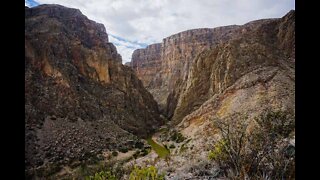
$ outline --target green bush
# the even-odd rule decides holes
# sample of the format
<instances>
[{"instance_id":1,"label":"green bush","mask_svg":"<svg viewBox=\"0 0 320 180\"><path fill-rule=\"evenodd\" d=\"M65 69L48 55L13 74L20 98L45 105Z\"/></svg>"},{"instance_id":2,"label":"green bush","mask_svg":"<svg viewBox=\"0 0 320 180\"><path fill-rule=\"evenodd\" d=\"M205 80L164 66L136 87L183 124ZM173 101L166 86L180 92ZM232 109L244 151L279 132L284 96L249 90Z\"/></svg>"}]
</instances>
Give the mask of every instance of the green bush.
<instances>
[{"instance_id":1,"label":"green bush","mask_svg":"<svg viewBox=\"0 0 320 180\"><path fill-rule=\"evenodd\" d=\"M154 166L144 167L140 168L140 167L135 166L133 170L130 174L129 180L164 180L164 175L159 175L156 168Z\"/></svg>"},{"instance_id":2,"label":"green bush","mask_svg":"<svg viewBox=\"0 0 320 180\"><path fill-rule=\"evenodd\" d=\"M225 140L222 140L218 141L215 145L214 150L211 150L208 155L208 157L210 160L214 160L218 161L225 160L227 158L226 149L228 146L226 141Z\"/></svg>"},{"instance_id":3,"label":"green bush","mask_svg":"<svg viewBox=\"0 0 320 180\"><path fill-rule=\"evenodd\" d=\"M150 154L148 153L152 150L150 149L142 149L140 152L140 156L146 156L148 154Z\"/></svg>"},{"instance_id":4,"label":"green bush","mask_svg":"<svg viewBox=\"0 0 320 180\"><path fill-rule=\"evenodd\" d=\"M128 152L128 148L124 147L123 147L118 150L123 153L124 153Z\"/></svg>"},{"instance_id":5,"label":"green bush","mask_svg":"<svg viewBox=\"0 0 320 180\"><path fill-rule=\"evenodd\" d=\"M83 176L85 180L114 180L121 179L126 172L128 173L132 171L131 170L128 172L123 168L122 164L115 164L112 162L105 162L105 163L97 165L98 166L91 166L86 168L86 172L85 173L77 174L79 175L75 176L75 179L83 179Z\"/></svg>"},{"instance_id":6,"label":"green bush","mask_svg":"<svg viewBox=\"0 0 320 180\"><path fill-rule=\"evenodd\" d=\"M144 147L144 143L143 143L139 141L137 141L134 146L135 148L142 149Z\"/></svg>"},{"instance_id":7,"label":"green bush","mask_svg":"<svg viewBox=\"0 0 320 180\"><path fill-rule=\"evenodd\" d=\"M289 143L282 140L287 139L294 130L294 116L292 112L280 111L274 111L268 110L257 118L255 120L257 124L250 133L247 131L248 123L248 119L244 116L237 114L232 117L223 120L217 119L214 120L214 126L219 129L222 137L218 142L216 142L213 150L209 152L209 159L215 160L223 169L231 169L233 176L241 179L248 177L255 179L258 179L266 175L274 179L294 179L295 165L295 161L294 146L287 144Z\"/></svg>"},{"instance_id":8,"label":"green bush","mask_svg":"<svg viewBox=\"0 0 320 180\"><path fill-rule=\"evenodd\" d=\"M175 148L175 146L176 145L172 144L168 147L171 149Z\"/></svg>"},{"instance_id":9,"label":"green bush","mask_svg":"<svg viewBox=\"0 0 320 180\"><path fill-rule=\"evenodd\" d=\"M182 144L180 148L179 153L181 153L187 150L188 148L185 143L183 144Z\"/></svg>"},{"instance_id":10,"label":"green bush","mask_svg":"<svg viewBox=\"0 0 320 180\"><path fill-rule=\"evenodd\" d=\"M113 151L112 154L112 156L116 157L118 154L118 152L117 151Z\"/></svg>"},{"instance_id":11,"label":"green bush","mask_svg":"<svg viewBox=\"0 0 320 180\"><path fill-rule=\"evenodd\" d=\"M92 176L87 176L86 175L85 180L117 180L116 176L109 171L101 171L96 173Z\"/></svg>"},{"instance_id":12,"label":"green bush","mask_svg":"<svg viewBox=\"0 0 320 180\"><path fill-rule=\"evenodd\" d=\"M140 155L140 151L136 151L133 155L134 159L137 159Z\"/></svg>"},{"instance_id":13,"label":"green bush","mask_svg":"<svg viewBox=\"0 0 320 180\"><path fill-rule=\"evenodd\" d=\"M171 140L176 142L179 143L183 142L185 139L185 138L180 132L174 131L173 132L170 139Z\"/></svg>"}]
</instances>

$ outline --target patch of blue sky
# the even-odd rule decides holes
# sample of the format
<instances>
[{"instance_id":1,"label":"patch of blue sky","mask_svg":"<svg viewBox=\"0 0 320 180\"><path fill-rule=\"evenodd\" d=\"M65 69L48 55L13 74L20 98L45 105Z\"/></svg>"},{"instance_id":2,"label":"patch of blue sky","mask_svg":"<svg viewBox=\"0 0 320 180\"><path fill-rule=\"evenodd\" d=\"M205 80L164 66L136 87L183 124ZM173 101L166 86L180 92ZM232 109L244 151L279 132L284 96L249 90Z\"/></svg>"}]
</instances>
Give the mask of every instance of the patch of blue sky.
<instances>
[{"instance_id":1,"label":"patch of blue sky","mask_svg":"<svg viewBox=\"0 0 320 180\"><path fill-rule=\"evenodd\" d=\"M109 35L118 40L123 42L132 44L140 46L140 48L144 48L149 45L145 43L140 43L136 41L130 41L121 37L110 34ZM136 48L136 46L132 46L128 45L125 47L132 48ZM115 44L117 44L116 42Z\"/></svg>"},{"instance_id":2,"label":"patch of blue sky","mask_svg":"<svg viewBox=\"0 0 320 180\"><path fill-rule=\"evenodd\" d=\"M39 4L39 3L33 0L25 0L25 5L29 6L27 7L32 7L40 5Z\"/></svg>"}]
</instances>

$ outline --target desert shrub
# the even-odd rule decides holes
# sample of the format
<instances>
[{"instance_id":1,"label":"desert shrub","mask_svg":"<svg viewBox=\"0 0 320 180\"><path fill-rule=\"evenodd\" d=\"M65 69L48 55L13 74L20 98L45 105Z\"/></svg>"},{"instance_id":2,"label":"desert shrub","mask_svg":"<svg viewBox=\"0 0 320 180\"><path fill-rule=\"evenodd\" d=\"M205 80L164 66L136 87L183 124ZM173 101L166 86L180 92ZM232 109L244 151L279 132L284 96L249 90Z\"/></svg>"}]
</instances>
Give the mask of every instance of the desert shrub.
<instances>
[{"instance_id":1,"label":"desert shrub","mask_svg":"<svg viewBox=\"0 0 320 180\"><path fill-rule=\"evenodd\" d=\"M107 171L101 171L96 173L92 176L87 176L86 175L85 180L117 180L116 176L111 173L113 172Z\"/></svg>"},{"instance_id":2,"label":"desert shrub","mask_svg":"<svg viewBox=\"0 0 320 180\"><path fill-rule=\"evenodd\" d=\"M118 152L117 151L113 151L112 154L112 156L116 157L118 154Z\"/></svg>"},{"instance_id":3,"label":"desert shrub","mask_svg":"<svg viewBox=\"0 0 320 180\"><path fill-rule=\"evenodd\" d=\"M238 114L224 120L216 119L214 121L214 126L219 129L222 137L219 141L216 142L213 150L209 152L209 159L215 160L226 173L228 168L229 172L229 176L242 179L248 177L260 179L263 176L267 176L273 179L290 179L294 178L295 161L294 146L290 145L284 141L294 129L294 117L293 113L281 111L274 111L268 110L257 118L254 121L258 123L251 132L247 131L248 121L246 117Z\"/></svg>"},{"instance_id":4,"label":"desert shrub","mask_svg":"<svg viewBox=\"0 0 320 180\"><path fill-rule=\"evenodd\" d=\"M149 154L151 152L151 148L143 148L145 149L138 150L133 154L133 158L136 159L139 157L145 156Z\"/></svg>"},{"instance_id":5,"label":"desert shrub","mask_svg":"<svg viewBox=\"0 0 320 180\"><path fill-rule=\"evenodd\" d=\"M208 156L210 160L220 161L224 161L227 157L226 150L225 148L229 146L225 143L227 143L226 141L222 139L223 140L218 141L215 145L214 150L209 151L209 152Z\"/></svg>"},{"instance_id":6,"label":"desert shrub","mask_svg":"<svg viewBox=\"0 0 320 180\"><path fill-rule=\"evenodd\" d=\"M114 180L121 179L123 175L125 172L125 170L121 164L105 163L103 164L98 165L100 166L93 167L89 170L88 168L86 175L78 176L77 179L81 179L84 177L85 180Z\"/></svg>"},{"instance_id":7,"label":"desert shrub","mask_svg":"<svg viewBox=\"0 0 320 180\"><path fill-rule=\"evenodd\" d=\"M189 148L185 145L187 144L182 144L180 148L179 153L181 153L187 150Z\"/></svg>"},{"instance_id":8,"label":"desert shrub","mask_svg":"<svg viewBox=\"0 0 320 180\"><path fill-rule=\"evenodd\" d=\"M145 167L141 167L141 168L137 166L136 165L130 174L129 179L132 180L164 180L164 175L162 175L158 174L157 169L153 166Z\"/></svg>"},{"instance_id":9,"label":"desert shrub","mask_svg":"<svg viewBox=\"0 0 320 180\"><path fill-rule=\"evenodd\" d=\"M150 148L148 149L144 149L140 150L140 156L145 156L150 153L151 149Z\"/></svg>"},{"instance_id":10,"label":"desert shrub","mask_svg":"<svg viewBox=\"0 0 320 180\"><path fill-rule=\"evenodd\" d=\"M122 147L118 150L123 153L124 153L128 152L128 148L124 147Z\"/></svg>"},{"instance_id":11,"label":"desert shrub","mask_svg":"<svg viewBox=\"0 0 320 180\"><path fill-rule=\"evenodd\" d=\"M175 146L176 145L172 144L168 147L171 149L175 148Z\"/></svg>"},{"instance_id":12,"label":"desert shrub","mask_svg":"<svg viewBox=\"0 0 320 180\"><path fill-rule=\"evenodd\" d=\"M144 143L139 141L137 141L134 146L135 148L142 149L144 147Z\"/></svg>"},{"instance_id":13,"label":"desert shrub","mask_svg":"<svg viewBox=\"0 0 320 180\"><path fill-rule=\"evenodd\" d=\"M208 179L206 178L212 179L217 178L218 175L219 177L219 172L220 172L219 168L216 168L215 164L214 164L209 161L202 161L198 163L191 163L187 169L187 172L185 173L191 173L191 174L199 179ZM209 176L211 177L208 177ZM201 178L202 177L204 178Z\"/></svg>"},{"instance_id":14,"label":"desert shrub","mask_svg":"<svg viewBox=\"0 0 320 180\"><path fill-rule=\"evenodd\" d=\"M133 158L136 159L140 156L140 151L136 151L133 155Z\"/></svg>"},{"instance_id":15,"label":"desert shrub","mask_svg":"<svg viewBox=\"0 0 320 180\"><path fill-rule=\"evenodd\" d=\"M180 143L184 141L185 139L185 138L180 132L174 131L173 131L171 135L170 140L174 141L178 143Z\"/></svg>"}]
</instances>

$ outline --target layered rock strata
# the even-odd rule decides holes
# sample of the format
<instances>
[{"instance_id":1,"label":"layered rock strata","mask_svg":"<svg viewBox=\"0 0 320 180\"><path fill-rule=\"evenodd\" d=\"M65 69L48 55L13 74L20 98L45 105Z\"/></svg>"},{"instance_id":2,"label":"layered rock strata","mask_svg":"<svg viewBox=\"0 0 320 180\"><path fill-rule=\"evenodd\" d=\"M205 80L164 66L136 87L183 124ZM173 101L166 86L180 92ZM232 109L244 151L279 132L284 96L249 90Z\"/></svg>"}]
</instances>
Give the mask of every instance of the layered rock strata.
<instances>
[{"instance_id":1,"label":"layered rock strata","mask_svg":"<svg viewBox=\"0 0 320 180\"><path fill-rule=\"evenodd\" d=\"M66 164L78 160L84 160L94 154L98 154L104 151L132 147L134 142L140 137L146 137L151 133L162 123L156 102L140 81L129 67L122 65L121 58L113 44L108 41L108 36L103 25L90 20L77 9L68 8L58 5L42 5L25 9L25 119L26 143L25 148L26 166L27 172L34 172L32 168L38 168L50 164Z\"/></svg>"},{"instance_id":2,"label":"layered rock strata","mask_svg":"<svg viewBox=\"0 0 320 180\"><path fill-rule=\"evenodd\" d=\"M151 82L146 87L154 96L166 116L171 119L177 124L187 115L201 106L207 100L214 95L220 93L245 74L263 66L277 66L280 64L286 64L282 66L293 66L295 60L294 49L295 51L294 28L294 11L290 11L284 18L256 20L240 26L235 25L208 29L210 28L190 30L176 34L164 39L161 45L161 54L157 53L148 49L139 49L134 52L132 59L134 69L141 80ZM154 59L158 59L156 65L159 71L148 71L153 68L149 61L150 55ZM205 62L199 60L205 57L209 60ZM149 72L148 76L144 76L145 72ZM135 56L142 53L144 56Z\"/></svg>"}]
</instances>

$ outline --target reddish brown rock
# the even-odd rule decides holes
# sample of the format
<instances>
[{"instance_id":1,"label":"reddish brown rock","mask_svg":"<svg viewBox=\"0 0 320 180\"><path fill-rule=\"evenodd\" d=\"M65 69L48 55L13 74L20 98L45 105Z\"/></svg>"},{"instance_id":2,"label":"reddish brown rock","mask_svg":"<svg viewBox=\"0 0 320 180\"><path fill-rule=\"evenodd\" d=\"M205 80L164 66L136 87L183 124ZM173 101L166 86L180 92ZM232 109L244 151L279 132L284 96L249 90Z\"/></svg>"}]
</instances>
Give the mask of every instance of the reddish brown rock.
<instances>
[{"instance_id":1,"label":"reddish brown rock","mask_svg":"<svg viewBox=\"0 0 320 180\"><path fill-rule=\"evenodd\" d=\"M143 83L146 88L155 86L152 81L152 80L156 74L160 71L161 67L161 44L159 43L157 44L153 44L148 46L144 49L138 49L133 52L132 56L132 60L130 66L134 69L137 74L138 78L142 80Z\"/></svg>"},{"instance_id":2,"label":"reddish brown rock","mask_svg":"<svg viewBox=\"0 0 320 180\"><path fill-rule=\"evenodd\" d=\"M211 176L218 179L232 179L234 174L218 175L216 161L207 159L221 138L229 142L234 132L229 131L231 126L240 127L244 123L249 123L245 129L246 134L261 132L256 118L270 110L282 112L291 116L286 123L280 124L281 128L291 124L286 135L276 138L275 143L277 147L264 144L264 140L260 142L272 152L282 153L278 145L290 147L288 141L292 142L294 147L295 130L294 126L295 100L295 14L293 10L283 17L274 19L257 20L232 29L231 38L204 49L195 56L187 72L180 72L180 74L187 74L186 80L179 81L169 90L167 108L173 116L168 124L168 131L159 131L153 138L167 146L175 145L170 151L170 160L158 160L154 165L159 171L170 172L166 178L187 179L199 179ZM173 63L160 71L169 75L174 70L185 67L174 68L179 62L172 63L175 59L174 52L167 54L167 58L172 58L166 64ZM226 132L231 134L223 136L213 121L218 119L226 123ZM152 155L136 160L142 166L146 166L149 162L155 159ZM172 132L180 132L181 143L172 140ZM268 119L269 123L276 124L277 119ZM268 128L273 137L277 132ZM234 120L235 124L227 124L229 119ZM288 166L282 161L276 161L284 166ZM294 173L294 165L289 168ZM170 77L161 81L170 81ZM236 137L240 140L243 136ZM222 170L221 165L218 173ZM184 59L179 60L186 63ZM246 147L244 151L250 150ZM295 155L291 160L294 161ZM156 92L152 89L152 93Z\"/></svg>"},{"instance_id":3,"label":"reddish brown rock","mask_svg":"<svg viewBox=\"0 0 320 180\"><path fill-rule=\"evenodd\" d=\"M153 95L168 118L172 118L176 123L180 122L182 118L198 108L204 102L217 93L221 92L228 87L232 85L235 81L246 73L252 71L258 67L279 64L287 64L285 66L291 66L295 59L294 52L295 43L294 40L294 11L292 11L282 18L257 20L240 26L235 25L215 28L211 29L207 28L191 30L185 31L165 38L161 44L161 57L157 58L161 60L161 69L155 73L150 72L147 77L142 75L148 69L153 69L149 66L142 66L148 62L146 57L153 56L156 60L154 52L147 49L135 51L144 52L144 56L133 57L136 65L134 69L142 81L158 82L147 86L147 88ZM205 63L199 64L198 59L209 55L213 58L209 58ZM231 57L235 60L228 61ZM152 81L149 77L153 77ZM199 78L202 79L200 83Z\"/></svg>"},{"instance_id":4,"label":"reddish brown rock","mask_svg":"<svg viewBox=\"0 0 320 180\"><path fill-rule=\"evenodd\" d=\"M145 49L139 49L133 52L131 68L132 66L139 78L143 81L145 86L153 95L159 104L161 109L170 117L173 115L173 111L175 108L176 103L179 94L181 83L187 79L190 67L194 58L197 54L205 49L207 49L221 41L229 39L233 29L238 26L227 26L212 29L206 28L185 31L171 36L164 39L162 43L149 46Z\"/></svg>"},{"instance_id":5,"label":"reddish brown rock","mask_svg":"<svg viewBox=\"0 0 320 180\"><path fill-rule=\"evenodd\" d=\"M144 88L141 82L130 68L121 64L121 57L112 43L108 42L108 36L103 25L90 20L78 10L57 5L41 5L33 8L26 8L25 13L25 111L26 133L26 166L28 173L34 172L31 168L36 168L43 173L50 173L41 169L50 164L61 164L76 160L85 160L105 150L124 148L132 148L126 143L129 139L136 141L140 137L146 137L156 129L162 122L159 116L157 104L153 99L151 94Z\"/></svg>"}]
</instances>

